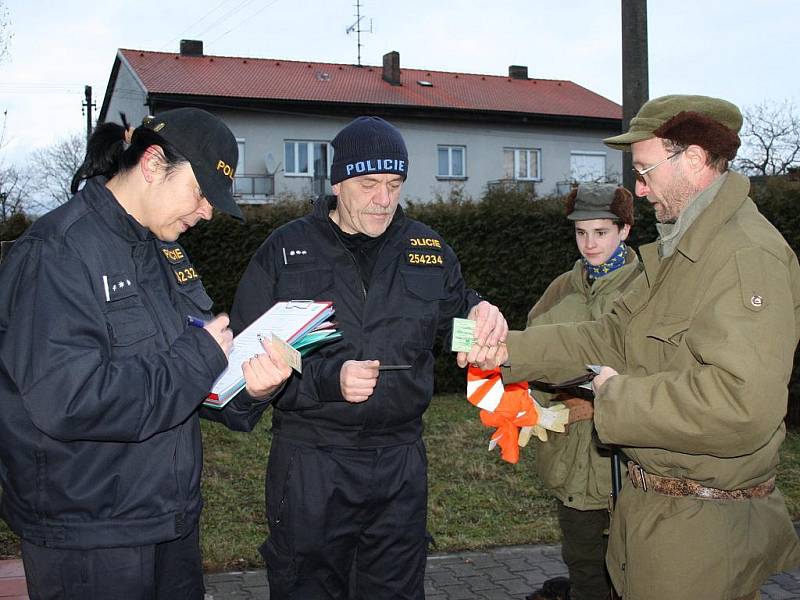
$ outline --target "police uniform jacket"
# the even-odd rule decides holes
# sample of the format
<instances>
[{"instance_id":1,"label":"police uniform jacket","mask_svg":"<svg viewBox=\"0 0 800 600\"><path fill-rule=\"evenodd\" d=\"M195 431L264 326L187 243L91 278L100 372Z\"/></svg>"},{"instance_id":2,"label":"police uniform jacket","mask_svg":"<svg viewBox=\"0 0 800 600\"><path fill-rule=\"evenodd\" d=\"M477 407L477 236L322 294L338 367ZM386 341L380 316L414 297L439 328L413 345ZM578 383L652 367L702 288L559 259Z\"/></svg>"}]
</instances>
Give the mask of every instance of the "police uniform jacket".
<instances>
[{"instance_id":1,"label":"police uniform jacket","mask_svg":"<svg viewBox=\"0 0 800 600\"><path fill-rule=\"evenodd\" d=\"M212 302L180 245L161 242L127 215L100 178L94 178L67 203L37 220L15 244L0 268L0 476L3 491L2 515L17 535L33 543L60 548L84 548L145 545L174 539L192 530L201 510L200 481L202 458L198 408L227 359L206 330L184 326L187 314L208 317Z\"/></svg>"},{"instance_id":2,"label":"police uniform jacket","mask_svg":"<svg viewBox=\"0 0 800 600\"><path fill-rule=\"evenodd\" d=\"M466 288L456 256L440 236L426 225L406 217L400 206L385 233L367 288L362 282L355 258L340 240L328 215L336 198L315 203L312 213L276 229L255 253L239 285L232 312L233 331L239 331L278 301L298 299L331 300L335 309L334 321L344 337L304 358L302 374L294 373L283 391L274 401L273 430L289 438L314 444L355 447L375 447L414 442L422 434L421 416L432 398L434 367L433 347L437 334L448 335L453 317L464 317L480 299L476 293ZM411 369L381 372L373 395L364 403L347 403L341 394L339 374L344 361L378 359L383 364L409 364Z\"/></svg>"},{"instance_id":3,"label":"police uniform jacket","mask_svg":"<svg viewBox=\"0 0 800 600\"><path fill-rule=\"evenodd\" d=\"M571 423L566 434L550 432L547 441L536 445L536 468L541 479L556 497L567 506L579 510L605 510L608 506L608 497L611 490L610 459L607 452L600 454L592 438L594 425L591 419ZM589 284L582 260L577 261L571 270L557 277L548 287L528 315L527 326L596 320L611 310L613 303L639 274L642 267L635 252L629 248L627 264ZM551 399L551 395L533 391L538 400Z\"/></svg>"},{"instance_id":4,"label":"police uniform jacket","mask_svg":"<svg viewBox=\"0 0 800 600\"><path fill-rule=\"evenodd\" d=\"M708 487L730 490L752 487L775 475L785 431L787 388L800 326L800 267L791 248L748 198L749 181L731 171L714 198L684 234L673 254L661 259L656 243L640 247L644 270L611 312L597 322L572 325L552 325L509 334L510 379L575 375L585 362L607 364L622 373L608 380L595 401L595 425L602 441L623 445L624 452L648 472L662 476L687 479ZM671 497L625 483L612 519L607 563L616 588L629 600L657 600L688 596L728 600L754 592L771 573L798 567L800 550L782 495L777 489L767 497L738 500L705 500L690 496Z\"/></svg>"}]
</instances>

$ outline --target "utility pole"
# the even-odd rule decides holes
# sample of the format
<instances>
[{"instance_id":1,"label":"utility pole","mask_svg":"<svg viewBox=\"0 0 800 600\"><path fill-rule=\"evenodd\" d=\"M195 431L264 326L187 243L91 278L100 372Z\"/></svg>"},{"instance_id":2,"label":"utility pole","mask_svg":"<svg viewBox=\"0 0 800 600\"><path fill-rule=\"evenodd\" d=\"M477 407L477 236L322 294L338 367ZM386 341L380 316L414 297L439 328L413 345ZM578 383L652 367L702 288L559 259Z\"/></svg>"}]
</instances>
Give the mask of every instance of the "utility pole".
<instances>
[{"instance_id":1,"label":"utility pole","mask_svg":"<svg viewBox=\"0 0 800 600\"><path fill-rule=\"evenodd\" d=\"M622 132L627 131L631 120L649 97L648 47L647 36L647 0L621 0L622 42L622 85L623 113ZM623 156L623 185L633 192L635 183L633 175L631 154L626 152Z\"/></svg>"},{"instance_id":2,"label":"utility pole","mask_svg":"<svg viewBox=\"0 0 800 600\"><path fill-rule=\"evenodd\" d=\"M92 133L92 107L96 108L96 104L92 103L92 87L88 85L85 85L85 101L82 105L82 114L86 114L87 120L86 129L87 131L86 136L87 146Z\"/></svg>"}]
</instances>

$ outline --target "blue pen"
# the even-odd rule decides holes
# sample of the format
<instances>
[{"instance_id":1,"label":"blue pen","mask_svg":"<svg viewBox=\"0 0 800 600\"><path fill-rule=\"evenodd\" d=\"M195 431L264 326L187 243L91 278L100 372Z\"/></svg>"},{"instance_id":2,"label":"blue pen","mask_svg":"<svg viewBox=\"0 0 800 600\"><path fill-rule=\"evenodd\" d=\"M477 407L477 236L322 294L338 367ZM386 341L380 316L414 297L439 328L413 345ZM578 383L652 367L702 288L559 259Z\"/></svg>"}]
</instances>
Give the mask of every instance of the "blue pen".
<instances>
[{"instance_id":1,"label":"blue pen","mask_svg":"<svg viewBox=\"0 0 800 600\"><path fill-rule=\"evenodd\" d=\"M186 317L186 321L187 325L196 327L200 328L204 328L206 324L204 320L190 315Z\"/></svg>"}]
</instances>

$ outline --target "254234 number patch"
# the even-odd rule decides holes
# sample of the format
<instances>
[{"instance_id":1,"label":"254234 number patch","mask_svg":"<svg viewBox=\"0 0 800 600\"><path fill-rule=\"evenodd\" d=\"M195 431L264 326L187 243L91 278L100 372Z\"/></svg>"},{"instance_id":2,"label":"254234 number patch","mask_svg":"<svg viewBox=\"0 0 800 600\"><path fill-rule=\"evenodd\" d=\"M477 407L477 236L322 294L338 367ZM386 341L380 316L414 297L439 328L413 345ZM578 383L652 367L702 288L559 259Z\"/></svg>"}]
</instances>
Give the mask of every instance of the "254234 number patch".
<instances>
[{"instance_id":1,"label":"254234 number patch","mask_svg":"<svg viewBox=\"0 0 800 600\"><path fill-rule=\"evenodd\" d=\"M411 265L426 266L436 266L443 267L443 258L441 254L437 253L429 253L412 251L408 251L406 255L407 263Z\"/></svg>"}]
</instances>

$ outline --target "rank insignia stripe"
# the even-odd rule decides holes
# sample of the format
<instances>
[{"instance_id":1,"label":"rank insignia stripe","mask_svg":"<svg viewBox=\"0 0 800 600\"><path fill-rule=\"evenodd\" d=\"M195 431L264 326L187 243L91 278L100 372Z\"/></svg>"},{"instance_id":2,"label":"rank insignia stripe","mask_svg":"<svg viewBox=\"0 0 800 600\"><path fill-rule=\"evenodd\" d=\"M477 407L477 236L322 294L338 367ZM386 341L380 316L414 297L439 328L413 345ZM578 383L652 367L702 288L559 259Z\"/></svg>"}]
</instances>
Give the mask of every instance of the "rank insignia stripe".
<instances>
[{"instance_id":1,"label":"rank insignia stripe","mask_svg":"<svg viewBox=\"0 0 800 600\"><path fill-rule=\"evenodd\" d=\"M440 253L427 251L427 252L412 250L408 250L405 254L407 264L414 266L427 266L444 267L444 261L443 257Z\"/></svg>"},{"instance_id":2,"label":"rank insignia stripe","mask_svg":"<svg viewBox=\"0 0 800 600\"><path fill-rule=\"evenodd\" d=\"M285 265L302 264L311 263L315 262L314 254L308 248L294 247L283 247L281 253Z\"/></svg>"},{"instance_id":3,"label":"rank insignia stripe","mask_svg":"<svg viewBox=\"0 0 800 600\"><path fill-rule=\"evenodd\" d=\"M137 288L135 279L131 275L124 273L116 273L118 274L103 275L102 280L103 290L106 302L110 302L137 295Z\"/></svg>"}]
</instances>

